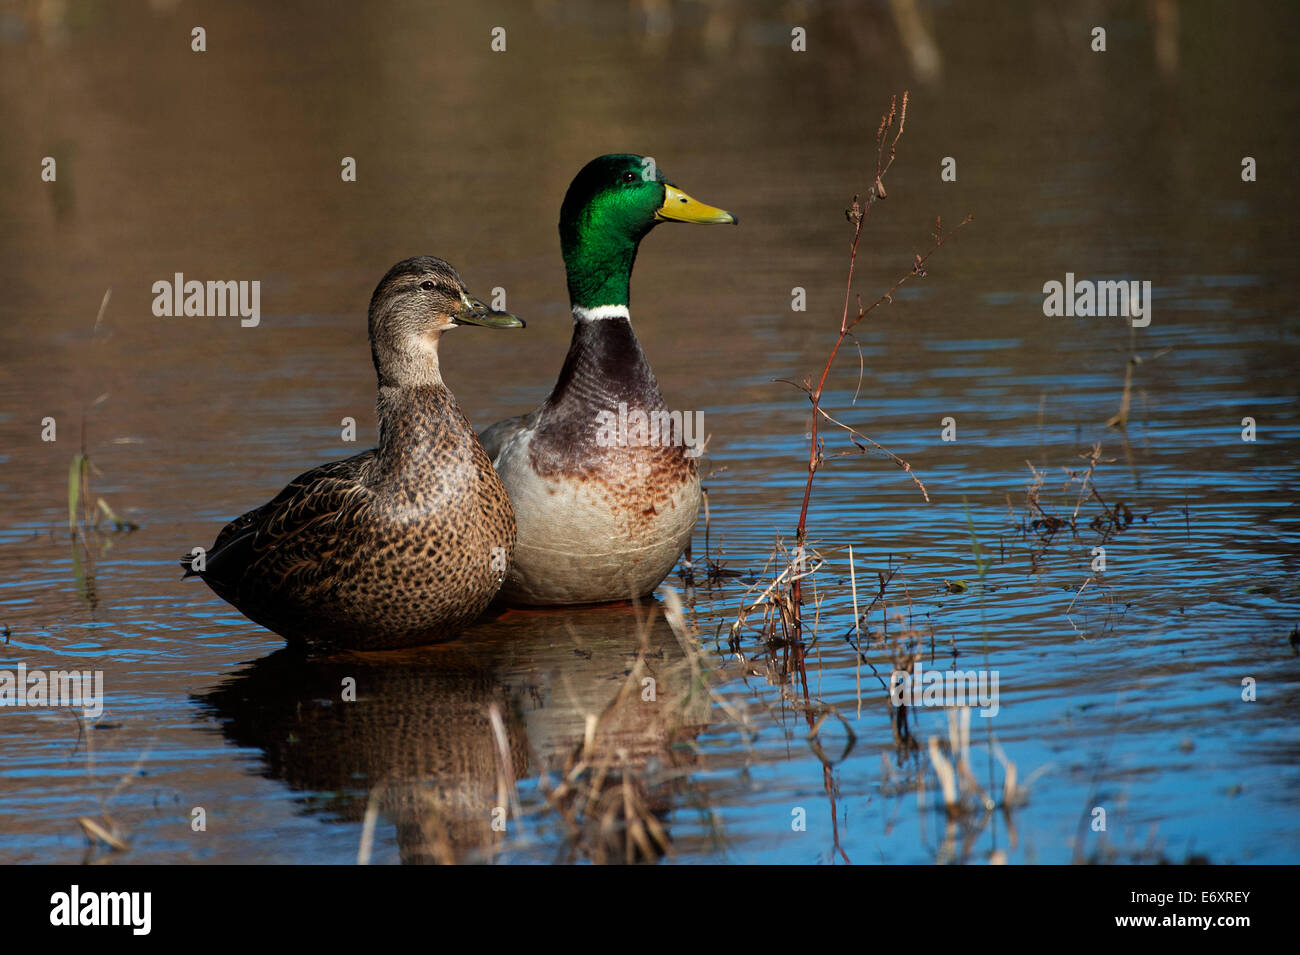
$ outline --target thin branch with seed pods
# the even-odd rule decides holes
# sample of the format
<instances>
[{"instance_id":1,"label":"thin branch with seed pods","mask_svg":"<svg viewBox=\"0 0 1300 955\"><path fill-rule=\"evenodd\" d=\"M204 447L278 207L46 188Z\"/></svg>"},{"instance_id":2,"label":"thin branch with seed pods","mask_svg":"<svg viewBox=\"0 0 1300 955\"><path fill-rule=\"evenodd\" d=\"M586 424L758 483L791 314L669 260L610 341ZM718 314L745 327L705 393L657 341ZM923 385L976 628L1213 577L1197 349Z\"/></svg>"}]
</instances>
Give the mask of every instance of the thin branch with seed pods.
<instances>
[{"instance_id":1,"label":"thin branch with seed pods","mask_svg":"<svg viewBox=\"0 0 1300 955\"><path fill-rule=\"evenodd\" d=\"M937 218L933 244L925 254L916 254L912 268L874 301L864 307L859 297L855 315L850 316L850 302L854 300L853 285L857 254L864 222L875 202L888 196L883 182L896 157L896 146L904 131L909 95L905 90L900 100L892 96L889 109L882 117L876 132L877 151L875 173L865 198L855 195L845 216L854 228L839 332L815 387L809 380L795 386L806 393L812 406L807 474L801 504L796 536L798 553L802 554L807 536L807 518L815 475L826 460L819 434L820 419L824 418L849 432L855 446L867 450L857 439L868 442L884 453L909 474L926 501L930 500L924 484L913 471L909 463L825 412L820 403L829 374L841 347L847 338L853 338L852 329L880 305L892 301L892 294L913 277L925 277L925 263L954 234L974 218L969 215L954 229L944 234L941 219ZM791 592L795 628L801 627L802 580L797 576L792 582ZM862 364L860 359L859 389L861 385Z\"/></svg>"}]
</instances>

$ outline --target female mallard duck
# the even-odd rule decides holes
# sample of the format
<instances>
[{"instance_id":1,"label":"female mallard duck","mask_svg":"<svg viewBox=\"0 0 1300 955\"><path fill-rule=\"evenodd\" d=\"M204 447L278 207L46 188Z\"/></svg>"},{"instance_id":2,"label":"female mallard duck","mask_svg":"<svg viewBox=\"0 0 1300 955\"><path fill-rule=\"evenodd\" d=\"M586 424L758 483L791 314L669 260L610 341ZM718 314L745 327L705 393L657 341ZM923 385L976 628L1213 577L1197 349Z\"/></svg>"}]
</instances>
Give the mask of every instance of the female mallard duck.
<instances>
[{"instance_id":1,"label":"female mallard duck","mask_svg":"<svg viewBox=\"0 0 1300 955\"><path fill-rule=\"evenodd\" d=\"M568 355L549 398L532 413L496 423L479 435L512 499L518 523L518 544L502 594L510 602L535 605L607 602L645 596L663 580L688 544L702 499L695 459L680 441L665 443L653 423L667 421L668 409L629 320L629 281L639 243L658 222L737 223L734 215L696 201L665 180L651 161L633 154L602 155L586 165L572 182L562 205L559 228L575 325ZM607 428L610 421L651 423L627 440L611 441Z\"/></svg>"},{"instance_id":2,"label":"female mallard duck","mask_svg":"<svg viewBox=\"0 0 1300 955\"><path fill-rule=\"evenodd\" d=\"M500 328L524 326L517 316L495 311L469 295L458 273L442 259L417 256L394 265L375 289L369 308L369 333L378 382L379 447L305 472L268 503L229 523L203 558L187 556L181 564L249 618L293 642L356 649L379 649L417 645L452 636L486 609L501 585L516 539L514 515L507 493L439 371L439 336L460 323Z\"/></svg>"}]
</instances>

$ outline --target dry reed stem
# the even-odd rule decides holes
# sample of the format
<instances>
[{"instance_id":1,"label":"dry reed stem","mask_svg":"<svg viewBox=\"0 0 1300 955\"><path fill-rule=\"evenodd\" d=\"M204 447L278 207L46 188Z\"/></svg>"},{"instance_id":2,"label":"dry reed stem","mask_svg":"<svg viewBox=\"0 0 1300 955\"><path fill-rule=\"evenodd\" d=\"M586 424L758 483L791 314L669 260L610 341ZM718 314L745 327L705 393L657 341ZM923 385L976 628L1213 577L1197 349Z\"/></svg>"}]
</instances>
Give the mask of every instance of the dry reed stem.
<instances>
[{"instance_id":1,"label":"dry reed stem","mask_svg":"<svg viewBox=\"0 0 1300 955\"><path fill-rule=\"evenodd\" d=\"M378 788L374 787L370 790L364 815L361 836L358 848L357 865L362 866L369 865L372 854L374 835L378 814Z\"/></svg>"},{"instance_id":2,"label":"dry reed stem","mask_svg":"<svg viewBox=\"0 0 1300 955\"><path fill-rule=\"evenodd\" d=\"M929 497L922 481L912 471L910 464L872 440L834 418L821 408L821 400L826 383L839 351L846 339L852 337L851 330L881 304L891 301L893 293L912 277L925 275L924 265L949 238L973 219L969 214L957 227L946 234L942 230L941 219L937 219L933 246L923 255L915 254L912 270L902 276L870 305L864 307L859 298L856 313L850 322L849 314L857 256L864 223L874 203L888 196L883 180L896 158L896 147L904 131L910 94L905 90L900 101L897 96L891 97L889 109L882 117L876 131L876 161L874 175L864 201L856 194L845 216L854 227L849 257L844 300L839 331L815 387L810 380L796 386L806 393L812 406L807 472L796 531L796 543L801 552L807 537L807 518L815 475L825 460L822 443L819 437L819 422L822 417L848 431L857 445L860 438L886 454L910 476L928 503ZM797 577L791 580L789 623L797 639L802 636L802 581ZM854 399L860 391L863 371L861 351L859 346L860 373Z\"/></svg>"},{"instance_id":3,"label":"dry reed stem","mask_svg":"<svg viewBox=\"0 0 1300 955\"><path fill-rule=\"evenodd\" d=\"M509 806L513 818L522 823L523 815L517 788L516 777L509 748L509 743L503 719L498 705L494 702L489 704L488 713L498 759L497 772L497 806Z\"/></svg>"}]
</instances>

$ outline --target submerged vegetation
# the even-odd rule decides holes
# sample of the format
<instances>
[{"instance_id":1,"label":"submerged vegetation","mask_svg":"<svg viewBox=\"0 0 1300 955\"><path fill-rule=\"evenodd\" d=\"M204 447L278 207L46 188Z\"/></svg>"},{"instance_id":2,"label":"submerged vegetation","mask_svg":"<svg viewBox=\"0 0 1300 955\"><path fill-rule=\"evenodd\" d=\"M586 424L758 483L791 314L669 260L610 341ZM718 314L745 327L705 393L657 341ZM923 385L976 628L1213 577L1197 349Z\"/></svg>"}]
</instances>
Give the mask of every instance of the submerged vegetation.
<instances>
[{"instance_id":1,"label":"submerged vegetation","mask_svg":"<svg viewBox=\"0 0 1300 955\"><path fill-rule=\"evenodd\" d=\"M111 535L136 531L139 525L119 517L103 496L91 493L91 476L101 474L88 455L86 441L86 423L87 413L107 400L108 394L101 394L82 409L81 421L80 449L73 457L68 474L67 491L68 531L71 542L73 573L79 596L93 610L99 604L95 586L95 560L113 546ZM111 289L107 289L102 298L92 332L92 338L97 336L111 297Z\"/></svg>"},{"instance_id":2,"label":"submerged vegetation","mask_svg":"<svg viewBox=\"0 0 1300 955\"><path fill-rule=\"evenodd\" d=\"M892 99L876 130L875 170L866 193L854 196L845 216L853 227L843 307L834 341L818 376L798 381L781 380L803 392L810 404L807 462L793 546L778 540L764 568L738 601L732 622L723 635L729 653L785 691L786 706L805 715L810 748L824 764L823 786L834 820L839 790L834 771L855 747L856 737L838 709L814 692L808 664L838 613L830 608L851 602L852 620L842 636L857 660L856 711L884 705L892 731L893 753L883 753L882 794L911 792L942 821L942 833L929 850L937 862L970 861L976 838L1001 818L1013 849L1018 844L1013 812L1028 801L1031 782L1050 767L1044 766L1026 778L996 740L991 721L983 723L987 778L981 783L973 767L970 705L946 703L947 733L918 739L912 706L894 693L898 681L916 679L948 658L954 667L962 651L955 637L937 633L930 612L917 624L913 598L921 593L903 574L908 558L891 555L886 566L868 575L854 561L854 542L814 542L808 516L817 476L833 458L872 453L893 463L913 482L924 505L931 505L930 491L909 462L823 406L823 396L842 345L854 338L854 329L906 283L925 277L934 254L974 218L968 215L946 233L938 218L926 252L915 254L912 268L866 305L852 285L864 225L875 204L887 197L885 178L893 164L908 115L908 94ZM990 672L989 630L984 613L985 596L998 588L991 580L994 564L1006 565L1008 537L1025 542L1029 575L1041 575L1048 550L1065 535L1088 550L1089 571L1062 604L1063 614L1080 637L1087 636L1070 614L1090 586L1109 602L1103 632L1121 614L1105 581L1105 545L1145 516L1099 489L1096 475L1115 459L1104 457L1099 441L1079 457L1083 464L1063 467L1065 504L1048 493L1048 474L1026 461L1032 476L1019 514L1007 498L1013 529L997 536L996 553L983 544L966 497L960 522L969 538L972 577L941 580L935 590L947 597L979 600L983 672ZM1119 429L1132 467L1126 439L1134 370L1143 361L1134 351L1126 366L1120 412L1106 424ZM818 737L832 716L845 726L846 741L839 759L828 759ZM847 448L830 449L822 433L828 429L847 437ZM721 567L705 545L709 584L716 584ZM994 830L993 847L982 856L988 862L1006 861ZM859 353L858 388L866 371ZM850 861L836 840L835 854ZM847 575L836 571L847 558Z\"/></svg>"},{"instance_id":3,"label":"submerged vegetation","mask_svg":"<svg viewBox=\"0 0 1300 955\"><path fill-rule=\"evenodd\" d=\"M92 471L99 473L83 450L74 456L69 472L68 493L69 532L73 534L102 531L106 527L116 532L125 532L137 530L139 525L119 517L102 496L95 496L95 504L91 504L90 478Z\"/></svg>"},{"instance_id":4,"label":"submerged vegetation","mask_svg":"<svg viewBox=\"0 0 1300 955\"><path fill-rule=\"evenodd\" d=\"M840 711L811 692L807 663L819 640L827 594L817 582L831 560L847 552L853 619L843 638L852 648L858 664L857 711L863 710L862 667L868 667L888 711L894 742L893 759L882 753L885 792L915 792L923 807L929 776L937 778L944 824L943 838L933 853L937 861L966 860L976 836L986 828L993 812L1000 811L1015 844L1011 812L1026 799L1026 786L1018 782L1017 767L1003 753L989 730L988 747L1004 768L999 800L992 798L992 767L988 788L979 785L970 766L970 707L948 709L948 740L933 735L923 746L913 736L907 703L893 698L898 675L919 676L918 663L936 660L936 635L931 625L924 633L912 625L912 596L902 576L902 561L876 572L874 593L861 595L852 544L814 547L810 542L808 517L816 476L831 458L875 452L886 457L909 476L926 505L931 501L927 487L910 463L827 410L821 401L837 357L857 326L881 306L892 303L894 293L906 283L926 276L931 257L974 217L968 215L947 233L937 217L928 250L914 255L913 267L868 304L854 294L853 281L864 225L876 203L888 197L884 179L893 164L907 120L909 98L906 92L892 99L876 130L875 170L866 193L854 196L845 216L853 227L843 307L836 336L817 380L787 381L806 395L811 407L806 473L792 549L778 542L765 572L742 601L728 636L731 653L743 655L741 635L746 633L764 649L750 651L748 662L765 659L773 679L796 688L788 697L789 706L803 712L809 726L808 742L823 764L823 785L834 820L838 793L834 769L852 750L857 740ZM827 759L817 737L831 715L842 723L849 736L839 760ZM975 568L982 592L988 567L967 508L966 518ZM849 448L829 452L822 433L822 421L847 435ZM889 589L897 580L907 612L889 612ZM964 580L944 581L944 592L958 595L968 589ZM880 630L873 630L868 622L879 607ZM835 852L844 862L851 861L836 838ZM892 668L883 673L873 656ZM864 371L860 358L858 389ZM864 697L869 707L874 694Z\"/></svg>"}]
</instances>

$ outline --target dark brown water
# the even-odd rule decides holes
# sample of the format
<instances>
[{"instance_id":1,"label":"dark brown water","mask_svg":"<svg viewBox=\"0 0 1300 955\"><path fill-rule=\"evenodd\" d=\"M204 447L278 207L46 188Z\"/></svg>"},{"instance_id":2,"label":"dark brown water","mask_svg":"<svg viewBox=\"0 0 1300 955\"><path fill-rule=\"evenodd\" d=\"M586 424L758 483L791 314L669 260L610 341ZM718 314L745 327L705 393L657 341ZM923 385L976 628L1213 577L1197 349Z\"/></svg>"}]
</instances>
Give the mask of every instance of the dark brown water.
<instances>
[{"instance_id":1,"label":"dark brown water","mask_svg":"<svg viewBox=\"0 0 1300 955\"><path fill-rule=\"evenodd\" d=\"M0 709L0 860L75 862L88 853L79 817L115 822L130 848L106 857L123 862L350 862L367 839L372 860L621 858L599 836L599 821L631 791L681 860L819 862L1129 859L1294 862L1300 857L1297 608L1297 185L1297 15L1281 6L1137 5L924 5L917 38L882 4L495 4L462 11L419 5L49 3L0 10L0 348L0 625L9 629L0 669L102 669L106 708L91 730L62 708ZM304 661L193 581L181 582L176 558L307 468L374 442L374 388L363 315L372 287L392 262L417 253L447 257L480 296L499 286L530 325L519 335L464 329L444 345L444 374L477 425L534 407L558 373L571 329L555 226L562 192L584 161L610 150L649 153L682 189L740 216L739 229L664 226L643 243L633 283L633 320L671 407L706 413L712 554L741 575L703 586L703 525L695 540L697 587L681 589L700 652L676 636L658 606L508 615L448 646L392 658ZM839 323L850 232L842 211L871 181L876 123L891 93L911 89L906 133L861 245L855 290L871 300L927 249L935 220L976 219L859 330L860 351L846 346L828 385L826 409L912 462L933 501L880 456L834 458L819 476L809 517L810 543L825 559L807 596L817 624L802 673L752 626L726 639L739 607L767 584L774 547L793 538L807 455L807 401L778 379L818 375ZM1008 812L976 809L949 833L928 740L949 737L945 712L914 708L907 723L918 748L897 744L882 675L910 633L929 667L997 670L999 713L971 719L970 770L994 803L1003 803L1006 757L1026 791ZM1066 276L1152 282L1152 323L1044 316L1042 286ZM261 281L261 320L154 317L152 285L174 275ZM1086 498L1078 527L1044 543L1024 515L1033 462L1048 512L1070 517L1090 447L1103 448L1092 482L1107 509L1125 505L1133 519L1107 540L1105 573L1091 570L1101 504ZM139 530L68 537L68 468L82 447L94 464L93 491ZM867 664L854 653L850 543L860 606L877 593L877 573L903 562L862 634ZM616 787L574 808L555 788L580 763ZM1134 354L1128 431L1109 428ZM492 808L514 802L505 833L492 830ZM791 25L807 28L807 53L790 51ZM342 417L357 419L358 444L340 441ZM340 181L342 157L357 159L357 182ZM1258 161L1258 182L1241 181L1242 157ZM193 26L206 28L207 52L190 51ZM1107 52L1089 49L1096 25L1107 27ZM647 672L660 688L653 705L640 697ZM506 28L507 52L490 51L495 26ZM956 159L957 181L940 181L943 157ZM57 181L40 180L44 156L56 158ZM807 312L791 311L793 287L806 289ZM357 702L340 702L343 680L356 679ZM57 420L57 441L41 441L43 418ZM981 587L972 538L988 563ZM827 454L853 445L830 433Z\"/></svg>"}]
</instances>

